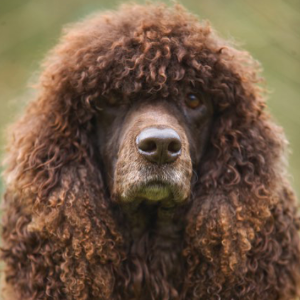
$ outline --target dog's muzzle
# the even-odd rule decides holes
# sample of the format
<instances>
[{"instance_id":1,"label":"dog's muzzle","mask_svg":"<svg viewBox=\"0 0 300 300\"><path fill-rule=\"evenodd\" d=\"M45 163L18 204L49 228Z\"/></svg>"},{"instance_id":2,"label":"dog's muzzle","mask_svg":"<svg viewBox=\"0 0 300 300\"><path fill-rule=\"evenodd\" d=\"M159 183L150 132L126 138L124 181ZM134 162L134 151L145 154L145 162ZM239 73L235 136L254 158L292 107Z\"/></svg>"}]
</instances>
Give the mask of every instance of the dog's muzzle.
<instances>
[{"instance_id":1,"label":"dog's muzzle","mask_svg":"<svg viewBox=\"0 0 300 300\"><path fill-rule=\"evenodd\" d=\"M134 115L129 115L129 119L126 125L126 130L123 134L119 149L117 162L115 167L114 182L114 193L116 201L125 203L139 201L164 202L172 201L174 204L183 202L189 197L191 184L192 168L188 139L184 129L177 119L163 106L146 106L140 111L138 110L134 111Z\"/></svg>"}]
</instances>

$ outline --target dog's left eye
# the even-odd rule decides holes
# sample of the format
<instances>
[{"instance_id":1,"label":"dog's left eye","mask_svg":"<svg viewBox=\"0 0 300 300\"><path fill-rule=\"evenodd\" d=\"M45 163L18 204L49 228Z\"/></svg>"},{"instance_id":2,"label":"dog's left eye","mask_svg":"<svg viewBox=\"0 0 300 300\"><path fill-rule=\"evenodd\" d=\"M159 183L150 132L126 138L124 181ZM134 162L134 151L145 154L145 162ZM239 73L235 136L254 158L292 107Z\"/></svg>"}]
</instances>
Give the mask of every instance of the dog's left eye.
<instances>
[{"instance_id":1,"label":"dog's left eye","mask_svg":"<svg viewBox=\"0 0 300 300\"><path fill-rule=\"evenodd\" d=\"M186 95L186 97L185 102L188 107L193 109L197 108L203 104L203 103L200 98L197 95L190 93Z\"/></svg>"}]
</instances>

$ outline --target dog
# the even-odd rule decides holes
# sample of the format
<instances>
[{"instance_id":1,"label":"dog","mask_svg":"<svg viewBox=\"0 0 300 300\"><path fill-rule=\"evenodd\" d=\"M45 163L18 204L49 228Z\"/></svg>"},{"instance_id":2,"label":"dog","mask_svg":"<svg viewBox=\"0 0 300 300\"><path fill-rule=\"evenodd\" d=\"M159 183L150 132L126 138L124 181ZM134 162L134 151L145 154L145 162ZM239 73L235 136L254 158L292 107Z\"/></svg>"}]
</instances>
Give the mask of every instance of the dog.
<instances>
[{"instance_id":1,"label":"dog","mask_svg":"<svg viewBox=\"0 0 300 300\"><path fill-rule=\"evenodd\" d=\"M265 93L259 84L259 65L245 52L219 37L209 24L201 22L179 5L168 7L162 4L122 5L117 11L97 14L67 29L59 43L46 58L38 85L38 96L29 106L20 120L10 128L4 175L6 186L3 218L1 259L5 262L3 294L5 300L47 299L130 300L206 300L210 299L277 300L292 300L299 296L300 264L299 220L295 197L286 176L285 155L286 141L280 127L276 126L265 109Z\"/></svg>"}]
</instances>

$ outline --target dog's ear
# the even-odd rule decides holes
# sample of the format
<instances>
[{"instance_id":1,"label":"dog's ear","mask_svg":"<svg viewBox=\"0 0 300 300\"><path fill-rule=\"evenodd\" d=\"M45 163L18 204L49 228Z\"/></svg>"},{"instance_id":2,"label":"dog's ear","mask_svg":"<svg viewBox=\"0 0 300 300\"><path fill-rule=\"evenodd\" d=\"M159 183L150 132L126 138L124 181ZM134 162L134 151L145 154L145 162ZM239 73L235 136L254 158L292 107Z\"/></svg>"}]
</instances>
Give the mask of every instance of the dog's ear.
<instances>
[{"instance_id":1,"label":"dog's ear","mask_svg":"<svg viewBox=\"0 0 300 300\"><path fill-rule=\"evenodd\" d=\"M122 236L118 233L104 196L103 184L98 164L94 160L95 146L91 138L93 134L93 112L84 98L72 85L72 73L68 73L68 68L57 64L57 62L49 62L42 76L39 98L30 104L24 116L9 131L10 140L5 160L6 191L4 204L5 208L3 223L3 249L2 256L6 264L6 277L17 290L23 292L22 296L35 295L39 298L47 298L44 293L50 294L55 298L60 298L66 291L56 284L63 281L69 297L76 298L78 294L88 298L92 295L108 300L112 287L111 269L108 265L117 265L122 258L118 248L122 241ZM77 278L76 284L72 281Z\"/></svg>"},{"instance_id":2,"label":"dog's ear","mask_svg":"<svg viewBox=\"0 0 300 300\"><path fill-rule=\"evenodd\" d=\"M187 231L187 253L190 271L195 281L201 277L201 282L195 289L200 297L207 297L207 286L212 287L212 291L216 291L220 288L238 286L236 297L240 299L245 296L245 286L252 282L256 288L246 296L252 299L257 299L266 291L261 282L281 278L280 283L268 282L270 290L277 292L279 288L281 295L292 295L295 291L296 285L290 285L299 275L300 260L298 226L298 218L296 212L296 199L286 178L284 158L285 139L280 128L274 124L264 109L265 101L260 89L256 84L255 74L257 70L246 55L244 64L233 56L230 61L225 57L216 66L214 82L211 91L213 95L216 113L208 149L201 166L198 185L194 193L193 206ZM243 278L243 282L237 283L238 278ZM286 263L277 265L282 259Z\"/></svg>"}]
</instances>

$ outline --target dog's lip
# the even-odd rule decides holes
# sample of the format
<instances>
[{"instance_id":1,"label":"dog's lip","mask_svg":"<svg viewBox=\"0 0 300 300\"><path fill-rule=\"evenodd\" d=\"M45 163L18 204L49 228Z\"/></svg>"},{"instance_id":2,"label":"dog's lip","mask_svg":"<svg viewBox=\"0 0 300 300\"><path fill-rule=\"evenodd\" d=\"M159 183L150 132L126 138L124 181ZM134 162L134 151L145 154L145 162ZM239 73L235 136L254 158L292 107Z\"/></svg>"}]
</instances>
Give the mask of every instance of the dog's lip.
<instances>
[{"instance_id":1,"label":"dog's lip","mask_svg":"<svg viewBox=\"0 0 300 300\"><path fill-rule=\"evenodd\" d=\"M144 186L160 186L165 187L163 186L167 186L171 185L167 182L160 180L153 180L149 181L145 183L144 182Z\"/></svg>"}]
</instances>

